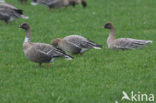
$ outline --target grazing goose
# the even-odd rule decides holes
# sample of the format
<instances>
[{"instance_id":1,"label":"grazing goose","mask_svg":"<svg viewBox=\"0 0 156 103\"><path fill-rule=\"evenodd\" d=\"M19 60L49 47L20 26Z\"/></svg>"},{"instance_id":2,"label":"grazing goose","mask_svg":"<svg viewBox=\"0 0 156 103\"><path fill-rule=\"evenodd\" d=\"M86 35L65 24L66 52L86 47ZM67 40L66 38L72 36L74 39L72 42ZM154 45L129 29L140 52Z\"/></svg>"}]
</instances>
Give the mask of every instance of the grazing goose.
<instances>
[{"instance_id":1,"label":"grazing goose","mask_svg":"<svg viewBox=\"0 0 156 103\"><path fill-rule=\"evenodd\" d=\"M7 25L9 21L12 21L18 18L28 19L28 17L24 15L23 14L23 10L19 9L18 9L12 5L10 4L4 3L0 3L0 20L6 21L5 22Z\"/></svg>"},{"instance_id":2,"label":"grazing goose","mask_svg":"<svg viewBox=\"0 0 156 103\"><path fill-rule=\"evenodd\" d=\"M53 8L54 9L63 8L71 4L70 3L68 0L33 0L31 4L34 5L36 5L41 4L49 7L49 9Z\"/></svg>"},{"instance_id":3,"label":"grazing goose","mask_svg":"<svg viewBox=\"0 0 156 103\"><path fill-rule=\"evenodd\" d=\"M52 45L59 48L72 53L73 54L77 54L82 53L92 48L97 49L101 49L102 45L96 44L96 43L85 38L79 35L69 35L71 36L67 36L62 39L60 39L58 38L52 41Z\"/></svg>"},{"instance_id":4,"label":"grazing goose","mask_svg":"<svg viewBox=\"0 0 156 103\"><path fill-rule=\"evenodd\" d=\"M19 26L19 27L25 30L26 30L26 34L25 39L23 45L24 52L26 56L29 60L40 64L38 65L41 66L43 62L44 63L47 63L47 66L49 66L49 63L53 61L55 59L59 57L63 57L69 60L71 60L73 57L69 55L68 55L62 50L58 49L51 45L42 43L34 43L30 42L31 35L30 28L29 24L28 23L24 23Z\"/></svg>"},{"instance_id":5,"label":"grazing goose","mask_svg":"<svg viewBox=\"0 0 156 103\"><path fill-rule=\"evenodd\" d=\"M103 26L105 27L103 28L110 29L110 33L108 39L107 37L107 42L108 48L115 49L119 49L123 50L128 49L134 49L141 48L145 46L147 45L145 44L152 43L152 41L150 40L140 40L129 38L123 38L115 39L115 31L114 27L112 23L107 23Z\"/></svg>"}]
</instances>

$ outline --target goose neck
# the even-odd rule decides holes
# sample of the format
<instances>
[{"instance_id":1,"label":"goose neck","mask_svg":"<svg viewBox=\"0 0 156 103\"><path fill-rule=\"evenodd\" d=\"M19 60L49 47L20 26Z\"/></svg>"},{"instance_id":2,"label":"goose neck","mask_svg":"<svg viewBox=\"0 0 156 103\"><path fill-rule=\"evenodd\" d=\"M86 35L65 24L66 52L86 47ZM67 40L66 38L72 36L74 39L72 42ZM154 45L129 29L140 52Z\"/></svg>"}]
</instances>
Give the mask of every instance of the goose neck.
<instances>
[{"instance_id":1,"label":"goose neck","mask_svg":"<svg viewBox=\"0 0 156 103\"><path fill-rule=\"evenodd\" d=\"M113 26L110 30L110 32L109 36L111 39L115 39L115 30Z\"/></svg>"},{"instance_id":2,"label":"goose neck","mask_svg":"<svg viewBox=\"0 0 156 103\"><path fill-rule=\"evenodd\" d=\"M24 43L29 42L30 42L31 36L30 28L29 27L26 31L26 35L25 38Z\"/></svg>"}]
</instances>

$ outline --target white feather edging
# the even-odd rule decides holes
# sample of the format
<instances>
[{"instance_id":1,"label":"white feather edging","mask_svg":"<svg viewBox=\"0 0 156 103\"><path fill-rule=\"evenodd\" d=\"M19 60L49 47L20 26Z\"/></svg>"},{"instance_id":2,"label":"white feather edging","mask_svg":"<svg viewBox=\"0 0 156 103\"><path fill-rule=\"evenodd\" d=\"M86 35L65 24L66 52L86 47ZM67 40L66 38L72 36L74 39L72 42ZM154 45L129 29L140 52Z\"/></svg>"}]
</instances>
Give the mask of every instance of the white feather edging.
<instances>
[{"instance_id":1,"label":"white feather edging","mask_svg":"<svg viewBox=\"0 0 156 103\"><path fill-rule=\"evenodd\" d=\"M21 18L25 19L29 19L29 17L24 15L21 15Z\"/></svg>"}]
</instances>

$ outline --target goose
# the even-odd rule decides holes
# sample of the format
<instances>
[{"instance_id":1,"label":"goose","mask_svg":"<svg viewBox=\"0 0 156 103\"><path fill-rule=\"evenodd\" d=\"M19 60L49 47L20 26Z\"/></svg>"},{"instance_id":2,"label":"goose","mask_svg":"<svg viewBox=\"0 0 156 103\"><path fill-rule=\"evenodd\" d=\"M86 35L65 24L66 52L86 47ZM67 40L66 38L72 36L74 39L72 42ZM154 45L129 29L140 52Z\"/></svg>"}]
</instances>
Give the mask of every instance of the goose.
<instances>
[{"instance_id":1,"label":"goose","mask_svg":"<svg viewBox=\"0 0 156 103\"><path fill-rule=\"evenodd\" d=\"M7 3L0 3L0 20L4 21L7 25L9 21L13 21L18 18L28 19L30 17L28 17L23 14L23 10L19 9L18 9L12 5Z\"/></svg>"},{"instance_id":2,"label":"goose","mask_svg":"<svg viewBox=\"0 0 156 103\"><path fill-rule=\"evenodd\" d=\"M79 35L69 35L71 36L67 36L62 39L58 38L52 41L51 45L52 45L61 49L72 53L73 54L79 54L79 53L81 54L86 51L93 48L96 49L101 49L102 45L97 44L94 42L90 40L86 39L86 38Z\"/></svg>"},{"instance_id":3,"label":"goose","mask_svg":"<svg viewBox=\"0 0 156 103\"><path fill-rule=\"evenodd\" d=\"M107 42L108 48L115 49L124 50L129 49L133 49L142 48L146 46L146 44L151 43L152 43L152 40L140 40L129 38L122 38L116 39L115 36L115 29L112 23L106 23L104 26L104 28L111 30L110 31L109 35L107 39Z\"/></svg>"},{"instance_id":4,"label":"goose","mask_svg":"<svg viewBox=\"0 0 156 103\"><path fill-rule=\"evenodd\" d=\"M71 5L71 3L67 0L33 0L31 4L34 5L36 5L41 4L49 7L49 9L53 8L55 10L59 8L63 8L69 5Z\"/></svg>"},{"instance_id":5,"label":"goose","mask_svg":"<svg viewBox=\"0 0 156 103\"><path fill-rule=\"evenodd\" d=\"M69 55L68 55L62 50L58 49L53 46L49 44L41 43L34 43L30 42L31 36L31 32L30 27L28 23L24 23L20 25L19 28L21 28L25 30L26 32L25 40L24 41L23 45L24 53L26 56L30 61L38 63L40 67L43 64L41 63L46 63L49 68L50 63L49 65L49 63L53 61L57 58L62 57L66 58L67 60L71 60L73 57Z\"/></svg>"}]
</instances>

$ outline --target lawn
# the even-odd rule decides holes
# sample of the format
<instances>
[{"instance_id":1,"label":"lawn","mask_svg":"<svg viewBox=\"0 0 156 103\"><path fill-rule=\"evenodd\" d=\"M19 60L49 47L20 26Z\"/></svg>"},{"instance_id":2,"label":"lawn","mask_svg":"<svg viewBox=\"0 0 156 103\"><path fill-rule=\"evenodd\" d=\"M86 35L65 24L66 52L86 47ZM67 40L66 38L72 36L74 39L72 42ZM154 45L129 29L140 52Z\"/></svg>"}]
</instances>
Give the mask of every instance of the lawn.
<instances>
[{"instance_id":1,"label":"lawn","mask_svg":"<svg viewBox=\"0 0 156 103\"><path fill-rule=\"evenodd\" d=\"M134 103L126 100L121 102L122 95L123 97L122 91L129 93L132 91L156 95L156 22L156 0L88 0L88 7L84 9L81 5L76 6L75 8L69 7L64 10L60 9L57 11L49 11L47 7L40 5L31 7L30 2L26 5L19 4L17 0L5 0L24 10L25 14L31 17L27 20L19 19L7 25L0 21L0 103L115 103L116 100L120 103ZM56 59L48 69L45 64L40 68L34 63L29 61L25 56L23 52L23 47L22 47L25 35L25 31L17 27L24 22L28 22L31 26L32 37L31 42L37 42L50 43L53 39L75 34L83 36L100 44L103 44L103 49L99 50L91 50L82 55L76 55L72 61L67 61L63 59ZM112 22L116 29L116 38L127 37L131 38L153 40L154 42L146 47L138 50L120 51L107 49L106 41L110 30L105 30L100 28L107 22ZM154 102L144 102L143 103L156 103Z\"/></svg>"}]
</instances>

